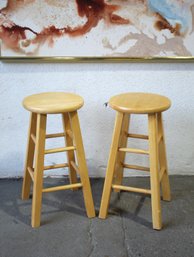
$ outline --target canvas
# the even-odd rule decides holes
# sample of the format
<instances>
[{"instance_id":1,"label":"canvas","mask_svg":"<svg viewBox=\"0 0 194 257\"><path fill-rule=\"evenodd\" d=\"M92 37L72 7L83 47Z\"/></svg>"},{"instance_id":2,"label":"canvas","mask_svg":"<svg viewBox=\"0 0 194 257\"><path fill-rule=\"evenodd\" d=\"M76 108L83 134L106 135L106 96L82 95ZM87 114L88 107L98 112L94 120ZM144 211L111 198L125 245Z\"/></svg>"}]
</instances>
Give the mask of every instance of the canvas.
<instances>
[{"instance_id":1,"label":"canvas","mask_svg":"<svg viewBox=\"0 0 194 257\"><path fill-rule=\"evenodd\" d=\"M1 56L21 56L25 57L42 56L47 56L52 57L59 56L66 57L70 56L75 57L101 57L105 58L116 57L123 58L144 57L167 57L171 56L180 57L194 57L194 0L87 0L0 0L0 24Z\"/></svg>"}]
</instances>

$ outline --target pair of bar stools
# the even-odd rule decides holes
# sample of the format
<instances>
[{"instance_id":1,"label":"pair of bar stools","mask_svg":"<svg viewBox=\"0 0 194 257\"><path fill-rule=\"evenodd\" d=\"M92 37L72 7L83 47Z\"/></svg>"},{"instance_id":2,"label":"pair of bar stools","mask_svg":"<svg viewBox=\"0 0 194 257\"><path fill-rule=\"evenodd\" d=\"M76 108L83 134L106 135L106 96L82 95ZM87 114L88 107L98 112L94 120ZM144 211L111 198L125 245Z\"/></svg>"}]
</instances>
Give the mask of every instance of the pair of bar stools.
<instances>
[{"instance_id":1,"label":"pair of bar stools","mask_svg":"<svg viewBox=\"0 0 194 257\"><path fill-rule=\"evenodd\" d=\"M57 92L32 95L25 98L23 102L24 107L31 112L28 140L27 153L25 165L25 170L22 193L22 199L29 199L31 181L33 181L32 216L32 227L39 227L40 225L42 198L42 193L61 190L82 188L87 215L90 218L95 217L95 212L83 145L77 110L83 106L84 102L80 96L74 94ZM170 201L170 190L167 165L165 149L164 134L162 120L162 112L168 109L171 104L168 98L156 94L136 93L127 93L112 97L109 102L110 107L117 111L115 125L103 192L99 216L102 220L106 218L112 189L117 192L126 191L149 194L151 195L152 214L153 228L159 230L162 228L161 215L160 190L160 182L162 187L163 200ZM124 168L139 170L144 170L150 172L150 179L151 189L145 189L125 186L121 186ZM47 188L43 188L43 174L44 170L54 169L68 167L69 171L70 184L68 185ZM148 114L148 135L132 134L128 132L130 117L131 114ZM62 114L62 118L64 130L64 133L50 134L46 135L46 126L47 114ZM125 164L124 162L126 153L144 154L149 155L150 164L150 168L134 165ZM67 152L67 163L48 166L44 166L44 155L59 152ZM149 140L149 150L127 148L127 141L128 137L140 139ZM45 138L65 137L66 147L45 150ZM80 182L77 181L77 172L80 176Z\"/></svg>"}]
</instances>

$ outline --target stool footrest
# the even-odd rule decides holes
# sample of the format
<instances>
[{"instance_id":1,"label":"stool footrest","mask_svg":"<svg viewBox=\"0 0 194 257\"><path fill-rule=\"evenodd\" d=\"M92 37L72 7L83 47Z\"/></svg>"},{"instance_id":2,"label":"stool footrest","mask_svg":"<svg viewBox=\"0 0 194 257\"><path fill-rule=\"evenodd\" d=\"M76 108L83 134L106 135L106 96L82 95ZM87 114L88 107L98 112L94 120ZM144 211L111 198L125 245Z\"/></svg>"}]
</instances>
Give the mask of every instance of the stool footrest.
<instances>
[{"instance_id":1,"label":"stool footrest","mask_svg":"<svg viewBox=\"0 0 194 257\"><path fill-rule=\"evenodd\" d=\"M66 134L73 140L73 134L71 130L66 130Z\"/></svg>"},{"instance_id":2,"label":"stool footrest","mask_svg":"<svg viewBox=\"0 0 194 257\"><path fill-rule=\"evenodd\" d=\"M140 149L126 148L119 148L119 151L124 152L134 153L139 154L144 154L149 155L149 151Z\"/></svg>"},{"instance_id":3,"label":"stool footrest","mask_svg":"<svg viewBox=\"0 0 194 257\"><path fill-rule=\"evenodd\" d=\"M158 138L158 145L160 143L163 138L163 135L159 135Z\"/></svg>"},{"instance_id":4,"label":"stool footrest","mask_svg":"<svg viewBox=\"0 0 194 257\"><path fill-rule=\"evenodd\" d=\"M147 167L136 165L122 164L124 168L137 170L150 172L150 168L148 167Z\"/></svg>"},{"instance_id":5,"label":"stool footrest","mask_svg":"<svg viewBox=\"0 0 194 257\"><path fill-rule=\"evenodd\" d=\"M74 161L70 161L72 162L70 163L75 171L78 173L80 173L79 168L75 162Z\"/></svg>"},{"instance_id":6,"label":"stool footrest","mask_svg":"<svg viewBox=\"0 0 194 257\"><path fill-rule=\"evenodd\" d=\"M31 134L31 137L35 145L36 141L36 136L33 134Z\"/></svg>"},{"instance_id":7,"label":"stool footrest","mask_svg":"<svg viewBox=\"0 0 194 257\"><path fill-rule=\"evenodd\" d=\"M112 184L112 188L115 189L125 191L134 192L138 193L151 194L151 190L149 189L144 189L140 188L132 187L125 186Z\"/></svg>"},{"instance_id":8,"label":"stool footrest","mask_svg":"<svg viewBox=\"0 0 194 257\"><path fill-rule=\"evenodd\" d=\"M149 136L147 135L137 134L127 133L127 137L141 139L148 140L149 138Z\"/></svg>"},{"instance_id":9,"label":"stool footrest","mask_svg":"<svg viewBox=\"0 0 194 257\"><path fill-rule=\"evenodd\" d=\"M53 134L48 134L47 133L46 138L54 138L61 137L65 137L65 133L57 133Z\"/></svg>"},{"instance_id":10,"label":"stool footrest","mask_svg":"<svg viewBox=\"0 0 194 257\"><path fill-rule=\"evenodd\" d=\"M166 169L167 168L163 167L160 169L159 176L160 181L161 181L164 174L166 170Z\"/></svg>"},{"instance_id":11,"label":"stool footrest","mask_svg":"<svg viewBox=\"0 0 194 257\"><path fill-rule=\"evenodd\" d=\"M44 193L48 192L52 192L62 190L67 190L76 188L80 188L82 187L82 183L77 183L73 184L61 186L52 187L48 188L45 188L41 191Z\"/></svg>"},{"instance_id":12,"label":"stool footrest","mask_svg":"<svg viewBox=\"0 0 194 257\"><path fill-rule=\"evenodd\" d=\"M30 175L33 182L34 182L34 169L30 167L27 167L27 169Z\"/></svg>"},{"instance_id":13,"label":"stool footrest","mask_svg":"<svg viewBox=\"0 0 194 257\"><path fill-rule=\"evenodd\" d=\"M58 164L54 165L44 166L44 170L58 169L59 168L69 167L68 163L64 163L62 164ZM34 174L34 168L29 167L27 168L30 175L33 180Z\"/></svg>"},{"instance_id":14,"label":"stool footrest","mask_svg":"<svg viewBox=\"0 0 194 257\"><path fill-rule=\"evenodd\" d=\"M46 139L53 138L64 137L67 135L64 133L57 133L53 134L48 134L46 135ZM36 142L36 136L33 134L31 134L31 137L34 143ZM67 131L68 135L72 138L72 134L69 130L68 133Z\"/></svg>"},{"instance_id":15,"label":"stool footrest","mask_svg":"<svg viewBox=\"0 0 194 257\"><path fill-rule=\"evenodd\" d=\"M70 146L66 147L56 148L45 150L45 154L49 154L62 152L71 151L77 149L73 146Z\"/></svg>"},{"instance_id":16,"label":"stool footrest","mask_svg":"<svg viewBox=\"0 0 194 257\"><path fill-rule=\"evenodd\" d=\"M44 167L44 170L48 170L62 168L69 167L68 163L64 163L62 164L58 164L47 166Z\"/></svg>"}]
</instances>

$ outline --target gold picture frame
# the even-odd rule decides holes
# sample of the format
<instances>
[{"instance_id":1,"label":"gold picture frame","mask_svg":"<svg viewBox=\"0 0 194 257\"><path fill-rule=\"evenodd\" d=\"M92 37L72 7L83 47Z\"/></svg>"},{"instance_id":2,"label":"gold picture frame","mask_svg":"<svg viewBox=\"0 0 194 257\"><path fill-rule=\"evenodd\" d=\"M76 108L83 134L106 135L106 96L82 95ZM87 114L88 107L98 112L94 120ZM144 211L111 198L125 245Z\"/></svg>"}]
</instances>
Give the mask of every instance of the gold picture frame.
<instances>
[{"instance_id":1,"label":"gold picture frame","mask_svg":"<svg viewBox=\"0 0 194 257\"><path fill-rule=\"evenodd\" d=\"M121 57L70 57L72 56L66 57L57 56L55 57L46 57L42 56L36 57L4 57L0 56L0 61L6 63L165 63L169 62L174 63L194 63L194 57L142 57L131 57L127 58Z\"/></svg>"}]
</instances>

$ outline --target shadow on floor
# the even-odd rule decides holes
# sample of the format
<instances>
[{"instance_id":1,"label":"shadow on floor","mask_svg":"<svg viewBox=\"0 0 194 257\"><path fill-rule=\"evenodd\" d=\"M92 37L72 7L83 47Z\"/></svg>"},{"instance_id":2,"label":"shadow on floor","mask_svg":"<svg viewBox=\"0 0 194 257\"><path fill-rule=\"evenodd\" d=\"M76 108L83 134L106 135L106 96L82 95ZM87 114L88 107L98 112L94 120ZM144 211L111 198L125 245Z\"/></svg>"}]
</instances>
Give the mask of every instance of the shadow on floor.
<instances>
[{"instance_id":1,"label":"shadow on floor","mask_svg":"<svg viewBox=\"0 0 194 257\"><path fill-rule=\"evenodd\" d=\"M163 229L159 232L152 229L151 214L151 201L150 196L126 192L118 193L112 192L108 218L104 221L97 218L91 219L87 219L85 210L82 191L62 191L51 193L45 193L43 199L41 227L37 229L32 229L30 225L31 215L31 199L24 201L20 200L22 180L0 180L0 257L36 257L63 257L129 257L143 256L172 257L194 257L194 177L190 176L171 176L172 202L162 202ZM103 179L91 179L93 194L97 214L98 216L103 186ZM147 187L149 182L147 178L125 178L124 184L140 187ZM67 178L57 179L46 178L45 181L45 187L57 185L68 184Z\"/></svg>"}]
</instances>

